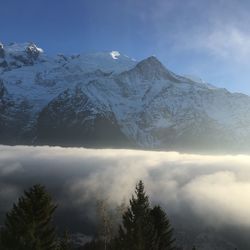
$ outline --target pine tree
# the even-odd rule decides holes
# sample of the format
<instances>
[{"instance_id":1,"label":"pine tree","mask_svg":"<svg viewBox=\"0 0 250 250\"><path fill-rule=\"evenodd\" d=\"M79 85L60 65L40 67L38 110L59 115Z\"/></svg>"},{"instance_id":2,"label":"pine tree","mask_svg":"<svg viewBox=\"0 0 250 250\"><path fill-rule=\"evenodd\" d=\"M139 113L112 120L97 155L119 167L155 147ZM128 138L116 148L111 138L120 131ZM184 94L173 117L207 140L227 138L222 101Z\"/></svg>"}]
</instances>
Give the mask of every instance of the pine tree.
<instances>
[{"instance_id":1,"label":"pine tree","mask_svg":"<svg viewBox=\"0 0 250 250\"><path fill-rule=\"evenodd\" d=\"M1 231L1 239L2 249L7 250L52 250L56 249L57 242L56 237L55 230L52 224L53 215L56 208L56 206L54 205L50 196L46 191L44 187L40 185L35 185L27 191L25 191L23 196L19 198L18 203L13 205L12 210L8 213L7 213L3 229Z\"/></svg>"},{"instance_id":2,"label":"pine tree","mask_svg":"<svg viewBox=\"0 0 250 250\"><path fill-rule=\"evenodd\" d=\"M151 211L151 215L153 222L154 227L156 236L154 240L154 248L158 250L171 250L175 249L174 244L175 240L173 237L173 230L171 226L168 218L166 214L162 209L160 206L155 206Z\"/></svg>"},{"instance_id":3,"label":"pine tree","mask_svg":"<svg viewBox=\"0 0 250 250\"><path fill-rule=\"evenodd\" d=\"M115 248L123 250L148 250L152 249L153 235L154 235L153 228L150 217L150 207L148 197L145 193L144 189L144 185L142 181L138 181L140 182L136 185L135 196L133 195L130 201L130 205L123 215L122 225L119 229L118 236L115 242L116 242Z\"/></svg>"},{"instance_id":4,"label":"pine tree","mask_svg":"<svg viewBox=\"0 0 250 250\"><path fill-rule=\"evenodd\" d=\"M68 231L65 231L62 238L59 243L59 250L71 250L72 248L71 249L70 237Z\"/></svg>"}]
</instances>

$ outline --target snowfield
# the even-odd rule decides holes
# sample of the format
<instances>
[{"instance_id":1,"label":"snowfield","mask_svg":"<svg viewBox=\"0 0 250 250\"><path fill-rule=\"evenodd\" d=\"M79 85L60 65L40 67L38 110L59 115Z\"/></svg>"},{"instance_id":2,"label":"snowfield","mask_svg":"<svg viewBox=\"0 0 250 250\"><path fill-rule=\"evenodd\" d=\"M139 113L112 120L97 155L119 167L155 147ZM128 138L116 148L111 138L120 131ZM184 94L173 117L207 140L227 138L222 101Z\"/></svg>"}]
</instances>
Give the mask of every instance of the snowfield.
<instances>
[{"instance_id":1,"label":"snowfield","mask_svg":"<svg viewBox=\"0 0 250 250\"><path fill-rule=\"evenodd\" d=\"M197 151L243 152L250 150L250 97L243 94L233 93L204 82L199 77L183 76L177 75L167 69L153 56L138 62L116 51L66 56L61 54L54 57L50 57L33 43L17 44L13 43L8 45L2 44L0 50L0 143L7 144L43 144L69 146L114 147L132 147L150 149L163 149Z\"/></svg>"}]
</instances>

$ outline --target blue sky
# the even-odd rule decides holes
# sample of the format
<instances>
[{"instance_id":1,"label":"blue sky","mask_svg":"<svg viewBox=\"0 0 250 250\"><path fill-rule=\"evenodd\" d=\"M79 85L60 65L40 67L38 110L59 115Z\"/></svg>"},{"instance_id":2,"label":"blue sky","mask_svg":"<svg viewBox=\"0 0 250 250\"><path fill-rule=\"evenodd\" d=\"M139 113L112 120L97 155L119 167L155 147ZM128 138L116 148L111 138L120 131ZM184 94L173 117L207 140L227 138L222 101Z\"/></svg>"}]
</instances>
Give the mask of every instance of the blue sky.
<instances>
[{"instance_id":1,"label":"blue sky","mask_svg":"<svg viewBox=\"0 0 250 250\"><path fill-rule=\"evenodd\" d=\"M112 50L118 50L123 53L139 60L154 54L170 69L177 73L196 75L213 84L234 91L250 94L250 1L245 0L138 0L12 0L2 0L0 20L1 25L0 38L1 42L16 42L33 41L45 50L49 54L64 53L68 54Z\"/></svg>"}]
</instances>

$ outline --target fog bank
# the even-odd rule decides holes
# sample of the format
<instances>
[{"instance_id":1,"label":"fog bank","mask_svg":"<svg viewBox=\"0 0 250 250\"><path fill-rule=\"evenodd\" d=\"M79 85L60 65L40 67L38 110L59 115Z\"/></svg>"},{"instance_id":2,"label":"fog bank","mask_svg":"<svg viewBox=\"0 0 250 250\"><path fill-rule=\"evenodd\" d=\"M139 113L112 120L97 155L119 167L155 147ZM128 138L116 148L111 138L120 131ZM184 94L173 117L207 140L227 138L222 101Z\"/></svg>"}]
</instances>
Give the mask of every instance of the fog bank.
<instances>
[{"instance_id":1,"label":"fog bank","mask_svg":"<svg viewBox=\"0 0 250 250\"><path fill-rule=\"evenodd\" d=\"M178 227L183 228L187 227L186 223L191 223L193 228L209 228L215 230L223 230L227 228L240 228L249 231L250 225L250 155L239 155L235 156L227 155L220 156L206 155L181 154L177 152L162 152L131 150L95 149L48 147L0 146L0 209L3 213L12 206L12 204L24 189L36 183L44 184L53 195L59 205L59 209L66 211L79 211L72 216L72 222L77 213L78 220L91 222L95 216L93 207L96 200L108 198L109 202L114 205L128 199L134 190L135 184L141 178L144 182L148 193L153 204L161 204L167 211L170 217Z\"/></svg>"}]
</instances>

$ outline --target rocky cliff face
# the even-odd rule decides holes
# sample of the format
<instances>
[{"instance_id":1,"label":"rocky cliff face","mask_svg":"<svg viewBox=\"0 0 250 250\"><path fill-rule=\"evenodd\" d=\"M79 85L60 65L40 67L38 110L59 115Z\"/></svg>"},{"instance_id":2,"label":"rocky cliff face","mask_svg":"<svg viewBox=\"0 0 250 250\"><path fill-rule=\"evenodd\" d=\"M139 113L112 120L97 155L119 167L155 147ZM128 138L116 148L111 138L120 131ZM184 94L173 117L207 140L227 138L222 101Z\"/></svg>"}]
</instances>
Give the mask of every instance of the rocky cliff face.
<instances>
[{"instance_id":1,"label":"rocky cliff face","mask_svg":"<svg viewBox=\"0 0 250 250\"><path fill-rule=\"evenodd\" d=\"M86 95L80 87L75 88L70 90L68 89L50 102L39 114L37 121L37 142L39 143L53 145L77 146L100 147L121 147L130 145L129 141L120 129L114 114L100 103L93 103L91 99Z\"/></svg>"},{"instance_id":2,"label":"rocky cliff face","mask_svg":"<svg viewBox=\"0 0 250 250\"><path fill-rule=\"evenodd\" d=\"M231 93L225 89L221 89L194 79L177 75L165 68L154 56L139 62L122 55L116 51L82 55L48 57L44 52L33 43L2 45L0 47L0 143L9 144L42 144L72 146L111 147L135 147L153 149L164 149L194 151L216 151L241 152L250 149L250 97L246 95Z\"/></svg>"}]
</instances>

